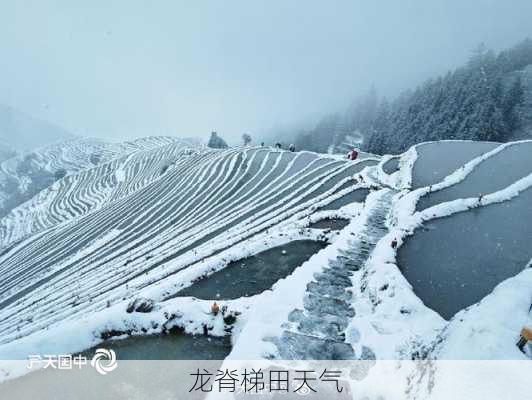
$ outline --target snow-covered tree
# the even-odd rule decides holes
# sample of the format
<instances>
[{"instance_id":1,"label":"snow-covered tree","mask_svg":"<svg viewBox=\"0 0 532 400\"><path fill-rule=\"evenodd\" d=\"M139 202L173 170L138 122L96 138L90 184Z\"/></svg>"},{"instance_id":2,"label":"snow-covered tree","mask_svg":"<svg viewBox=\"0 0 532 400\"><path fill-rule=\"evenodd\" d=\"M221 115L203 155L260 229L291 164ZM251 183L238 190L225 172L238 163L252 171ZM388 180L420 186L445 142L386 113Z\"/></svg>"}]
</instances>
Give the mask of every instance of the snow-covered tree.
<instances>
[{"instance_id":1,"label":"snow-covered tree","mask_svg":"<svg viewBox=\"0 0 532 400\"><path fill-rule=\"evenodd\" d=\"M245 133L242 135L242 139L244 143L244 146L246 146L250 144L252 140L251 136L247 133Z\"/></svg>"},{"instance_id":2,"label":"snow-covered tree","mask_svg":"<svg viewBox=\"0 0 532 400\"><path fill-rule=\"evenodd\" d=\"M524 120L532 125L532 113L524 106L532 103L520 77L523 69L532 64L532 40L527 39L516 46L497 55L482 45L474 50L468 64L435 79L430 79L414 90L406 91L389 103L379 99L373 86L368 93L356 99L345 112L328 115L318 122L314 128L299 133L295 141L298 148L322 152L334 150L353 132L359 132L365 138L361 148L373 153L397 153L405 150L416 143L446 139L461 139L503 141L512 139L514 132L520 129ZM532 92L532 88L528 82L528 92Z\"/></svg>"},{"instance_id":3,"label":"snow-covered tree","mask_svg":"<svg viewBox=\"0 0 532 400\"><path fill-rule=\"evenodd\" d=\"M216 131L213 131L210 138L208 143L208 147L220 149L224 149L228 147L227 143L219 136L218 135Z\"/></svg>"}]
</instances>

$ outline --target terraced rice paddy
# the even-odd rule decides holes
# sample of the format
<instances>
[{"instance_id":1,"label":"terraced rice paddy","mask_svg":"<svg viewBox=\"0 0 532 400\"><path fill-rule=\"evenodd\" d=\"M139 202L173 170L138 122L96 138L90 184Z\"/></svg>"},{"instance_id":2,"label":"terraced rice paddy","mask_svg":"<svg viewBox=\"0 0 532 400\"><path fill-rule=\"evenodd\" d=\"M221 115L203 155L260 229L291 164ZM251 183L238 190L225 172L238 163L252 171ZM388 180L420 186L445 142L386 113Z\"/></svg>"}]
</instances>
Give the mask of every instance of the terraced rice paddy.
<instances>
[{"instance_id":1,"label":"terraced rice paddy","mask_svg":"<svg viewBox=\"0 0 532 400\"><path fill-rule=\"evenodd\" d=\"M277 150L262 147L213 150L180 140L153 139L101 150L105 156L94 165L75 170L87 162L85 151L54 160L54 168L71 163L69 173L0 220L0 355L21 356L27 348L54 348L55 333L68 331L69 347L77 352L115 335L132 334L126 340L105 342L126 359L170 358L177 359L240 357L312 359L367 359L402 356L394 352L422 328L436 335L447 323L426 305L446 318L487 296L499 282L521 272L530 256L526 242L531 230L520 218L530 214L530 141L513 146L463 143L424 144L382 164L379 157L366 157L354 162L335 156ZM399 328L398 342L388 345L393 340L383 320ZM155 335L175 328L196 336ZM442 162L432 157L456 149L455 156ZM512 167L512 173L489 179L494 170ZM137 302L150 305L149 310L128 309ZM223 312L213 311L213 300L222 300ZM228 336L239 331L231 350ZM376 340L386 340L386 346L375 346Z\"/></svg>"},{"instance_id":2,"label":"terraced rice paddy","mask_svg":"<svg viewBox=\"0 0 532 400\"><path fill-rule=\"evenodd\" d=\"M261 148L233 149L222 151L199 151L183 142L176 142L140 150L62 179L40 197L33 207L19 207L11 218L2 219L1 241L4 251L0 257L0 342L6 342L46 327L58 321L67 321L104 308L164 283L172 282L177 273L260 233L289 221L309 215L318 207L340 198L361 186L353 184L344 189L353 176L372 162L368 159L355 163L306 152L294 153ZM171 295L160 290L155 299ZM17 226L26 226L22 232L16 230Z\"/></svg>"}]
</instances>

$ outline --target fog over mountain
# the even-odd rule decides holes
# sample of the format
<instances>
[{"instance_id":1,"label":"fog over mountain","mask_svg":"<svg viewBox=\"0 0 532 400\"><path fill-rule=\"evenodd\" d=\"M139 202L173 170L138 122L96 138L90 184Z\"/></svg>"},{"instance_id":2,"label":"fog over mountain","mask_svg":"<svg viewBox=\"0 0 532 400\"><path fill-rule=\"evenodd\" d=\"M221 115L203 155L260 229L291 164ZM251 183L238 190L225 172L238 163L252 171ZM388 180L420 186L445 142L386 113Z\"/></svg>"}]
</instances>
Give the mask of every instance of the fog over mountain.
<instances>
[{"instance_id":1,"label":"fog over mountain","mask_svg":"<svg viewBox=\"0 0 532 400\"><path fill-rule=\"evenodd\" d=\"M0 77L0 102L40 119L49 121L75 134L120 140L149 135L170 135L207 138L212 130L216 130L231 144L239 143L242 133L248 132L255 138L275 127L311 125L330 112L344 108L354 98L374 84L380 94L391 96L465 63L480 42L497 52L532 35L532 2L524 0L508 2L481 0L472 2L411 0L371 2L353 1L317 2L302 1L284 2L159 2L153 7L130 1L76 3L40 1L29 4L20 2L3 3L0 7L0 47L2 51L2 73Z\"/></svg>"},{"instance_id":2,"label":"fog over mountain","mask_svg":"<svg viewBox=\"0 0 532 400\"><path fill-rule=\"evenodd\" d=\"M0 148L4 148L12 150L27 150L57 141L74 138L75 136L58 126L43 120L38 119L12 108L0 104Z\"/></svg>"}]
</instances>

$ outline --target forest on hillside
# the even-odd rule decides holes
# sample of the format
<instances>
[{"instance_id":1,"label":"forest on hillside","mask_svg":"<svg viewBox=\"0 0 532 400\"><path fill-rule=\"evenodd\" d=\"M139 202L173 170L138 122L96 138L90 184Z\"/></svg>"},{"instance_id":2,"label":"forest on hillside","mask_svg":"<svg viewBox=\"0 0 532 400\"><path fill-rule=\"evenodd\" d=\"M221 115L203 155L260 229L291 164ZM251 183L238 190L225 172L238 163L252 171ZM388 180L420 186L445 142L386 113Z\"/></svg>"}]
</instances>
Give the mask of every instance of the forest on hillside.
<instances>
[{"instance_id":1,"label":"forest on hillside","mask_svg":"<svg viewBox=\"0 0 532 400\"><path fill-rule=\"evenodd\" d=\"M380 154L401 152L415 144L426 141L455 139L505 142L520 137L532 137L532 132L525 129L532 126L532 111L527 103L527 94L532 97L532 66L525 71L526 67L532 65L532 39L526 39L514 47L497 54L481 45L473 54L467 64L442 76L427 81L414 90L407 90L391 101L378 95L373 86L367 94L358 98L346 112L338 113L325 117L312 129L299 133L296 138L297 148L321 152L341 152L356 144L359 137L364 137L362 148L367 151Z\"/></svg>"}]
</instances>

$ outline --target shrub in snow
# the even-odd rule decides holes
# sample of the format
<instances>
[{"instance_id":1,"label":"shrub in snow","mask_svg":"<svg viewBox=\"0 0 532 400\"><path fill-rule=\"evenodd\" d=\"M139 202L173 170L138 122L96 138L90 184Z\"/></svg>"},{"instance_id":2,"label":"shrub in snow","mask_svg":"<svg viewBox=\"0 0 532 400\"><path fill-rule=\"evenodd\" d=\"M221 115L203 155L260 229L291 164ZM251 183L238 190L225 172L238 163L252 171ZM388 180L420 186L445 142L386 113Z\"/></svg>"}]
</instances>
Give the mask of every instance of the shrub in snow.
<instances>
[{"instance_id":1,"label":"shrub in snow","mask_svg":"<svg viewBox=\"0 0 532 400\"><path fill-rule=\"evenodd\" d=\"M148 313L152 311L154 307L155 304L153 300L144 298L137 298L129 303L126 310L127 313L139 312L142 313Z\"/></svg>"}]
</instances>

